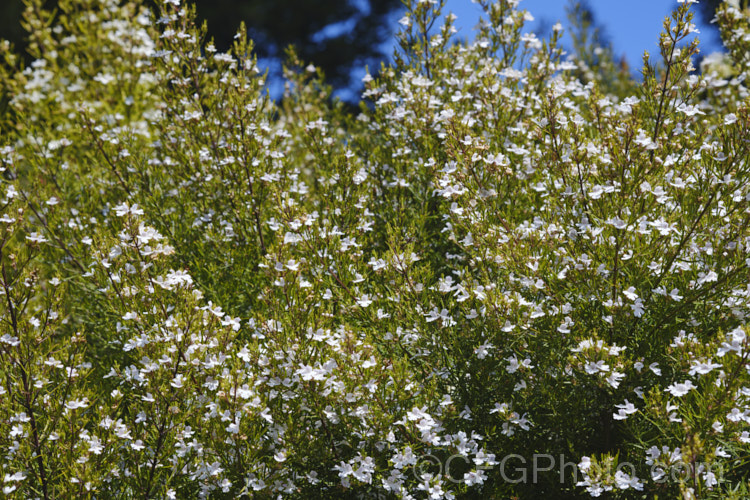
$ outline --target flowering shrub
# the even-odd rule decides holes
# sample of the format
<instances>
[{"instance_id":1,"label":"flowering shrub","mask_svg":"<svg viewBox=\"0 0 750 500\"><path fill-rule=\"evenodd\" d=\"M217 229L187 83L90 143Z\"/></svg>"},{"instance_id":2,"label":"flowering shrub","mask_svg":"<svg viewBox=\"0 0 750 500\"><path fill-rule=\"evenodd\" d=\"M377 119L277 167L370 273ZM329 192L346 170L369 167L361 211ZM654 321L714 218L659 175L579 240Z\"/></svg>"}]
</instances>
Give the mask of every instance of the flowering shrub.
<instances>
[{"instance_id":1,"label":"flowering shrub","mask_svg":"<svg viewBox=\"0 0 750 500\"><path fill-rule=\"evenodd\" d=\"M25 18L35 62L23 69L9 45L3 45L0 248L0 375L0 441L3 492L16 498L369 497L429 498L580 497L747 498L750 458L750 280L750 111L747 104L749 18L737 2L725 3L716 16L729 53L707 59L699 75L690 63L699 50L688 0L665 21L657 62L645 58L641 83L617 69L607 48L591 46L578 32L576 55L564 55L560 24L546 41L523 29L532 18L512 0L478 1L486 13L472 44L455 43L451 15L438 30L430 30L442 7L434 0L413 0L401 22L400 52L376 79L368 75L360 114L355 117L331 99L322 74L289 55L287 90L280 106L271 101L242 28L230 53L218 53L195 21L194 8L169 0L155 13L133 0L61 0L59 14L44 11L41 0L29 0Z\"/></svg>"}]
</instances>

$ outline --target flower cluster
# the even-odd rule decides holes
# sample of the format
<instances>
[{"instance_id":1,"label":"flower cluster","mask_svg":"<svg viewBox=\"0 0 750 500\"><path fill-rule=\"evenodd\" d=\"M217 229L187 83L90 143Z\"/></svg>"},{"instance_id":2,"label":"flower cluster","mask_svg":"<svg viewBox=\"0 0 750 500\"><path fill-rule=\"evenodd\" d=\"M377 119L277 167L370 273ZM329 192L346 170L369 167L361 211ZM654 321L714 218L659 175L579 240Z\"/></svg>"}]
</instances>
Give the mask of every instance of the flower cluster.
<instances>
[{"instance_id":1,"label":"flower cluster","mask_svg":"<svg viewBox=\"0 0 750 500\"><path fill-rule=\"evenodd\" d=\"M682 2L665 22L656 58L646 57L639 82L617 68L609 48L597 45L580 10L573 22L574 54L566 55L560 23L545 40L526 29L533 17L514 0L477 1L485 13L472 43L456 41L452 15L439 27L442 1L408 1L394 63L367 77L358 115L334 100L321 72L289 51L286 92L279 104L270 100L243 26L230 52L218 52L196 22L194 7L170 0L151 11L142 0L65 0L57 14L44 10L42 0L28 0L25 16L33 62L25 68L7 44L0 44L0 131L0 462L4 494L17 497L270 498L400 497L405 498L616 496L747 498L750 451L750 109L747 104L749 21L739 2L725 2L716 14L728 54L705 59L701 74L692 65L698 49L690 1ZM536 458L540 451L548 456L575 455L576 467L509 481L504 468L508 457Z\"/></svg>"}]
</instances>

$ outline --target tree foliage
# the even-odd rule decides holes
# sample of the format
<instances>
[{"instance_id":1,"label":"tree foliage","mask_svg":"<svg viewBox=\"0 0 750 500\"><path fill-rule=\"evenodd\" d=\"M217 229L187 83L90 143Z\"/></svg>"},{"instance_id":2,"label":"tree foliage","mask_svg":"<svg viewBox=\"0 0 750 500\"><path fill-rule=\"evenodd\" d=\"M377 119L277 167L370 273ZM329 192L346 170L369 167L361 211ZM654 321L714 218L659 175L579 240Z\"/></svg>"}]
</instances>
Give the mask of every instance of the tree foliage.
<instances>
[{"instance_id":1,"label":"tree foliage","mask_svg":"<svg viewBox=\"0 0 750 500\"><path fill-rule=\"evenodd\" d=\"M229 50L241 21L246 24L250 38L255 41L256 56L263 59L284 59L286 47L293 45L303 59L314 64L325 72L328 82L338 88L352 86L352 71L367 66L377 68L390 49L386 44L392 35L390 27L403 6L401 0L290 0L280 1L258 0L196 0L198 18L208 21L208 35L214 40L216 48L222 51ZM25 47L25 37L20 22L24 8L24 0L4 0L0 5L0 37L11 41L18 47ZM58 7L58 0L48 0L43 4L50 12ZM154 8L158 2L150 1L146 4ZM353 86L359 88L359 81Z\"/></svg>"}]
</instances>

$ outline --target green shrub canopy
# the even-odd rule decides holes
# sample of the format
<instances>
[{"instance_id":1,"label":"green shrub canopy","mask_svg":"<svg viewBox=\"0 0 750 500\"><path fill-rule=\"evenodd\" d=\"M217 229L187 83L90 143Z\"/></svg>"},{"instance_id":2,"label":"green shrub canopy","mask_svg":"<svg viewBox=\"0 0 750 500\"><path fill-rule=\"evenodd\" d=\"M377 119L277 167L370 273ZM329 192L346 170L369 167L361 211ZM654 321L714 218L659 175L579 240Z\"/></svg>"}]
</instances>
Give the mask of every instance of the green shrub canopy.
<instances>
[{"instance_id":1,"label":"green shrub canopy","mask_svg":"<svg viewBox=\"0 0 750 500\"><path fill-rule=\"evenodd\" d=\"M523 28L531 18L514 0L478 1L485 13L472 44L455 42L452 16L435 29L441 6L436 0L412 0L402 23L395 62L367 80L360 114L354 116L331 97L322 74L289 51L286 94L279 105L269 100L243 27L230 53L218 53L195 22L194 8L170 0L154 13L135 0L61 0L59 13L46 12L42 0L28 0L25 18L34 63L24 69L8 43L2 45L0 143L0 457L3 492L17 498L480 498L679 498L748 498L750 428L750 301L750 115L747 104L750 43L749 11L737 1L723 3L716 15L728 53L708 56L698 74L691 62L699 49L689 0L665 20L657 62L645 57L641 82L616 65L608 48L595 46L581 17L573 22L574 55L564 54L559 23L544 41Z\"/></svg>"}]
</instances>

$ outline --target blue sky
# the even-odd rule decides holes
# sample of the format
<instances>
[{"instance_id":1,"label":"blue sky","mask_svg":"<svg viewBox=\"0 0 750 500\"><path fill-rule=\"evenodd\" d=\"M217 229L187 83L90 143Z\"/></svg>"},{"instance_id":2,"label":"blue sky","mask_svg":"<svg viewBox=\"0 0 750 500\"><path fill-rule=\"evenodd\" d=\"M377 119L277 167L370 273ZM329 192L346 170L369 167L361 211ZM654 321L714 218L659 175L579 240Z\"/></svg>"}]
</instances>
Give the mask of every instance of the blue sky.
<instances>
[{"instance_id":1,"label":"blue sky","mask_svg":"<svg viewBox=\"0 0 750 500\"><path fill-rule=\"evenodd\" d=\"M615 55L624 55L632 68L636 69L640 68L643 52L647 49L652 56L658 53L657 40L662 28L663 21L677 5L676 0L590 0L589 4L594 12L595 19L599 25L603 26L613 46ZM559 20L565 28L568 24L565 9L568 0L521 0L519 7L530 12L536 20L530 24L533 31L543 22L550 26ZM471 32L478 19L482 8L468 0L447 0L446 10L451 11L458 16L456 24L460 30L459 35L472 37ZM702 24L702 17L696 12L695 22L701 32L698 36L701 41L702 53L707 54L719 49L718 40L711 28Z\"/></svg>"},{"instance_id":2,"label":"blue sky","mask_svg":"<svg viewBox=\"0 0 750 500\"><path fill-rule=\"evenodd\" d=\"M589 0L589 5L593 11L596 24L602 28L607 38L611 43L616 57L625 56L634 76L639 77L642 64L642 55L646 49L653 58L658 56L658 38L663 26L663 21L678 5L677 0ZM545 37L549 34L539 29L549 30L558 20L567 30L568 24L566 10L569 0L520 0L519 8L531 13L535 19L527 25L528 29ZM458 37L473 39L473 29L480 17L481 7L470 0L446 0L445 14L452 11L457 17L456 26L459 30ZM700 31L701 53L707 55L720 49L718 35L715 28L703 23L703 18L693 5L695 13L694 21ZM340 89L335 93L340 97L354 101L358 100L358 93L350 89ZM394 37L389 44L395 49L395 32L400 27L395 23L401 16L394 16ZM365 75L364 67L353 72L356 79ZM566 49L570 49L572 44L569 38L564 38L563 43ZM280 95L281 87L278 83L271 94Z\"/></svg>"}]
</instances>

